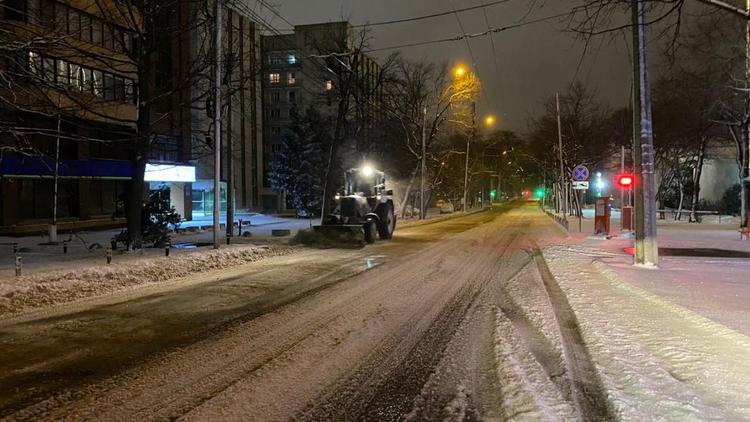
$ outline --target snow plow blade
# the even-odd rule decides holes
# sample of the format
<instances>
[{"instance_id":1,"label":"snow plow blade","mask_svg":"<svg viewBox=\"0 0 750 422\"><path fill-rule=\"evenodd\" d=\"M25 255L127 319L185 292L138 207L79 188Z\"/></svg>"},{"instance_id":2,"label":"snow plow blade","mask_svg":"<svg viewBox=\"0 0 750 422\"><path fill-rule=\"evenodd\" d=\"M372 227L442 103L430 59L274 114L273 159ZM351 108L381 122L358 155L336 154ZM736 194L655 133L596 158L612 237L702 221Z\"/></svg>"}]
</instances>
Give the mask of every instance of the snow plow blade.
<instances>
[{"instance_id":1,"label":"snow plow blade","mask_svg":"<svg viewBox=\"0 0 750 422\"><path fill-rule=\"evenodd\" d=\"M361 226L347 225L325 225L321 226L314 226L312 230L299 231L293 242L310 246L322 248L342 248L347 249L360 248L365 246L364 232Z\"/></svg>"}]
</instances>

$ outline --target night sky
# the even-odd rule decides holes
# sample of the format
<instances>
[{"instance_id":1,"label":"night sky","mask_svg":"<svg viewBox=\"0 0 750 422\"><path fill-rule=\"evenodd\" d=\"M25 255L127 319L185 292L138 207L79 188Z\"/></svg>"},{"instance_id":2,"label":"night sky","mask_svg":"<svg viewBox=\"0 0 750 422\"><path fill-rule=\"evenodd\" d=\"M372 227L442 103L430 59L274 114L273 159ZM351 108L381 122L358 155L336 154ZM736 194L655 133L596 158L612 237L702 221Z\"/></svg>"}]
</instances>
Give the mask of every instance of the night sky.
<instances>
[{"instance_id":1,"label":"night sky","mask_svg":"<svg viewBox=\"0 0 750 422\"><path fill-rule=\"evenodd\" d=\"M566 25L564 21L552 20L494 34L495 57L489 37L476 38L469 41L484 89L479 105L479 113L496 113L500 118L500 127L524 132L528 117L540 111L544 98L554 95L555 90L564 91L567 85L574 79L584 45L569 32L562 32ZM280 14L293 24L316 23L346 19L355 24L421 16L486 3L492 0L273 0ZM629 100L630 78L630 65L625 40L622 36L596 39L577 73L577 79L596 89L604 101L613 107L625 105ZM487 30L487 21L493 27L501 27L570 11L571 2L562 0L549 0L532 5L530 0L508 0L508 2L486 7L487 19L482 9L459 13L462 25L468 34ZM372 49L456 36L462 33L454 14L428 20L373 28ZM465 41L400 49L406 58L420 59L425 57L436 62L448 60L471 64L472 57ZM286 29L290 26L268 11L263 12L275 28ZM375 55L387 55L384 51Z\"/></svg>"}]
</instances>

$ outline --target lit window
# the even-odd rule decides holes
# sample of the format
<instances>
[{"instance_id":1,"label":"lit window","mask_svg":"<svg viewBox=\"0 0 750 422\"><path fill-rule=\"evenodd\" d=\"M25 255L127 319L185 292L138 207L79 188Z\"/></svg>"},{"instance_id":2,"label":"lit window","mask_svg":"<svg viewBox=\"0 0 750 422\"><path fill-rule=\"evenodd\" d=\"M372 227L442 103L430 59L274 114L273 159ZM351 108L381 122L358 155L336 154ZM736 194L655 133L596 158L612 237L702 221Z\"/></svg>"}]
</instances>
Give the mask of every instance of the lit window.
<instances>
[{"instance_id":1,"label":"lit window","mask_svg":"<svg viewBox=\"0 0 750 422\"><path fill-rule=\"evenodd\" d=\"M70 75L70 84L76 89L81 90L83 86L81 67L79 65L70 63L69 67Z\"/></svg>"},{"instance_id":2,"label":"lit window","mask_svg":"<svg viewBox=\"0 0 750 422\"><path fill-rule=\"evenodd\" d=\"M330 80L329 80L325 82L325 90L327 91L331 91L333 88L333 82Z\"/></svg>"},{"instance_id":3,"label":"lit window","mask_svg":"<svg viewBox=\"0 0 750 422\"><path fill-rule=\"evenodd\" d=\"M29 69L32 74L37 75L42 74L42 61L41 57L38 53L32 52L28 52L28 59Z\"/></svg>"},{"instance_id":4,"label":"lit window","mask_svg":"<svg viewBox=\"0 0 750 422\"><path fill-rule=\"evenodd\" d=\"M294 54L290 54L289 56L288 54L287 60L288 64L293 65L297 63L297 60L295 55Z\"/></svg>"},{"instance_id":5,"label":"lit window","mask_svg":"<svg viewBox=\"0 0 750 422\"><path fill-rule=\"evenodd\" d=\"M281 83L280 82L280 74L278 73L272 73L270 74L269 75L269 79L270 83L275 84Z\"/></svg>"},{"instance_id":6,"label":"lit window","mask_svg":"<svg viewBox=\"0 0 750 422\"><path fill-rule=\"evenodd\" d=\"M97 70L93 70L93 94L99 97L103 97L104 93L103 88L104 90L103 81L103 72Z\"/></svg>"},{"instance_id":7,"label":"lit window","mask_svg":"<svg viewBox=\"0 0 750 422\"><path fill-rule=\"evenodd\" d=\"M57 82L60 84L66 85L70 83L69 78L69 70L68 63L62 60L57 60Z\"/></svg>"},{"instance_id":8,"label":"lit window","mask_svg":"<svg viewBox=\"0 0 750 422\"><path fill-rule=\"evenodd\" d=\"M294 85L296 82L296 76L294 72L289 72L287 76L288 84L290 85Z\"/></svg>"}]
</instances>

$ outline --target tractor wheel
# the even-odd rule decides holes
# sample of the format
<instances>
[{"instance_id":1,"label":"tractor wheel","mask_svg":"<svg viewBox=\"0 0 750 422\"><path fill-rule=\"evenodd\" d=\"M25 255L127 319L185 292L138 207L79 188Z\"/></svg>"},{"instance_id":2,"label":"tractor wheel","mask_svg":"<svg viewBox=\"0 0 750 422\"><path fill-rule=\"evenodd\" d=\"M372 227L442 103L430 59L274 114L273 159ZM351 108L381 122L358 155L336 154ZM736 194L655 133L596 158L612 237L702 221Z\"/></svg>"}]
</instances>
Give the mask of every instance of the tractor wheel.
<instances>
[{"instance_id":1,"label":"tractor wheel","mask_svg":"<svg viewBox=\"0 0 750 422\"><path fill-rule=\"evenodd\" d=\"M370 220L365 223L363 227L364 229L364 239L367 244L372 244L375 242L376 230L376 225L375 221Z\"/></svg>"},{"instance_id":2,"label":"tractor wheel","mask_svg":"<svg viewBox=\"0 0 750 422\"><path fill-rule=\"evenodd\" d=\"M380 219L380 223L378 225L378 231L380 239L385 240L391 239L395 228L396 221L393 206L389 203L380 207L378 211L378 215Z\"/></svg>"}]
</instances>

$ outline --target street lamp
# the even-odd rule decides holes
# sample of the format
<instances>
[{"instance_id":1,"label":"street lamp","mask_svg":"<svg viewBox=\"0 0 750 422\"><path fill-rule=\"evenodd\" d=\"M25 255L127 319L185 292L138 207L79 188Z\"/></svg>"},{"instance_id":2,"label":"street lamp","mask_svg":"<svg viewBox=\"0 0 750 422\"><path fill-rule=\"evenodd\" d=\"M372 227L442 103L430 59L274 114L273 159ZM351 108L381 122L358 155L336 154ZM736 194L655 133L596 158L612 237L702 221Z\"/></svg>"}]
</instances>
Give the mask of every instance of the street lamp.
<instances>
[{"instance_id":1,"label":"street lamp","mask_svg":"<svg viewBox=\"0 0 750 422\"><path fill-rule=\"evenodd\" d=\"M496 119L494 116L490 115L488 115L485 119L485 125L489 128L493 127L495 125Z\"/></svg>"},{"instance_id":2,"label":"street lamp","mask_svg":"<svg viewBox=\"0 0 750 422\"><path fill-rule=\"evenodd\" d=\"M457 78L461 78L465 76L468 72L466 68L462 65L458 65L454 70L454 76Z\"/></svg>"}]
</instances>

